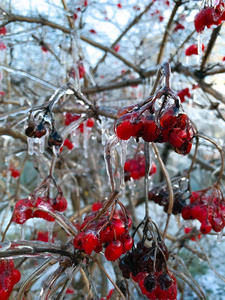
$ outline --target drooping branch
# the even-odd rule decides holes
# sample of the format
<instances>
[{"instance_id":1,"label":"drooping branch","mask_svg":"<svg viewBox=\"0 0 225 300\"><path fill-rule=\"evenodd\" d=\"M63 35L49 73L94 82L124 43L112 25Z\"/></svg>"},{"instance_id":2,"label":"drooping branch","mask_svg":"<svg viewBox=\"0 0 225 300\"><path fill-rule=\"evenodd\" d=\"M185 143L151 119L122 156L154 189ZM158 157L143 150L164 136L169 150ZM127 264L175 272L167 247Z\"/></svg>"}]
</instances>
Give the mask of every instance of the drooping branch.
<instances>
[{"instance_id":1,"label":"drooping branch","mask_svg":"<svg viewBox=\"0 0 225 300\"><path fill-rule=\"evenodd\" d=\"M12 22L16 22L21 21L19 22L35 23L45 25L50 27L54 29L58 29L67 34L71 34L71 29L69 29L63 26L48 20L44 18L30 17L18 15L15 15L7 13L6 15L7 19L7 21L0 25L3 26ZM96 42L89 38L81 35L80 38L83 41L97 48L110 53L117 58L122 61L129 67L133 69L137 73L141 74L142 70L124 57L115 51L111 48L105 46L97 42Z\"/></svg>"},{"instance_id":2,"label":"drooping branch","mask_svg":"<svg viewBox=\"0 0 225 300\"><path fill-rule=\"evenodd\" d=\"M113 43L112 42L111 48L115 47L116 45L126 34L135 24L137 24L144 14L150 9L154 2L155 1L153 1L149 3L142 12L133 19L133 21L131 21L125 29ZM108 54L104 54L102 58L98 61L93 71L96 72L98 67L105 59L107 55Z\"/></svg>"}]
</instances>

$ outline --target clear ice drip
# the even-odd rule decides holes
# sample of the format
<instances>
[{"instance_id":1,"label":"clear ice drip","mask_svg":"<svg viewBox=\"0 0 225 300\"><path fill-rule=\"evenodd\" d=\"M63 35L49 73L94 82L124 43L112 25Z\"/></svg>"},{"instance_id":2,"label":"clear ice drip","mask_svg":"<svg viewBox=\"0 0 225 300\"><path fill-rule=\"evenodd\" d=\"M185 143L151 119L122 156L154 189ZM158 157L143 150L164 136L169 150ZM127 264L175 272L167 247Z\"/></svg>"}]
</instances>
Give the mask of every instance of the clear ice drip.
<instances>
[{"instance_id":1,"label":"clear ice drip","mask_svg":"<svg viewBox=\"0 0 225 300\"><path fill-rule=\"evenodd\" d=\"M118 141L120 142L121 149L120 154L121 173L120 174L120 187L123 188L125 187L124 172L124 165L126 161L127 149L128 142L123 140Z\"/></svg>"},{"instance_id":2,"label":"clear ice drip","mask_svg":"<svg viewBox=\"0 0 225 300\"><path fill-rule=\"evenodd\" d=\"M34 153L34 138L31 138L27 137L28 147L28 153L29 155L33 155Z\"/></svg>"},{"instance_id":3,"label":"clear ice drip","mask_svg":"<svg viewBox=\"0 0 225 300\"><path fill-rule=\"evenodd\" d=\"M39 141L39 149L40 153L44 153L45 149L45 135L43 136L40 138L39 139L38 143Z\"/></svg>"}]
</instances>

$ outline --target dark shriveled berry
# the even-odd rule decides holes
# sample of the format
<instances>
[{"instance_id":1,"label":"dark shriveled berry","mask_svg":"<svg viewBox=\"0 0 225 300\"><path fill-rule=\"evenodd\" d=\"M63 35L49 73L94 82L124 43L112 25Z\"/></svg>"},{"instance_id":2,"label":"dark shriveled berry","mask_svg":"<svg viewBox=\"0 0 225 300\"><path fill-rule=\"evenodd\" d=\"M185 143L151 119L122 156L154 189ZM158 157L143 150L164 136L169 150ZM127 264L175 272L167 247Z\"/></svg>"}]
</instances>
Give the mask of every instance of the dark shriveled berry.
<instances>
[{"instance_id":1,"label":"dark shriveled berry","mask_svg":"<svg viewBox=\"0 0 225 300\"><path fill-rule=\"evenodd\" d=\"M33 137L35 128L36 126L36 124L32 122L28 122L25 127L25 134L29 137Z\"/></svg>"},{"instance_id":2,"label":"dark shriveled berry","mask_svg":"<svg viewBox=\"0 0 225 300\"><path fill-rule=\"evenodd\" d=\"M168 290L171 286L173 282L173 280L169 275L168 273L161 273L163 274L159 276L158 279L158 283L161 290Z\"/></svg>"},{"instance_id":3,"label":"dark shriveled berry","mask_svg":"<svg viewBox=\"0 0 225 300\"><path fill-rule=\"evenodd\" d=\"M63 140L61 136L57 131L53 131L50 135L48 141L49 146L61 146L63 142Z\"/></svg>"},{"instance_id":4,"label":"dark shriveled berry","mask_svg":"<svg viewBox=\"0 0 225 300\"><path fill-rule=\"evenodd\" d=\"M156 286L156 280L155 276L151 275L149 275L145 278L144 282L144 286L147 291L150 292L154 290Z\"/></svg>"},{"instance_id":5,"label":"dark shriveled berry","mask_svg":"<svg viewBox=\"0 0 225 300\"><path fill-rule=\"evenodd\" d=\"M34 136L35 137L40 138L46 134L46 128L42 122L38 125L37 125L35 129L33 134Z\"/></svg>"}]
</instances>

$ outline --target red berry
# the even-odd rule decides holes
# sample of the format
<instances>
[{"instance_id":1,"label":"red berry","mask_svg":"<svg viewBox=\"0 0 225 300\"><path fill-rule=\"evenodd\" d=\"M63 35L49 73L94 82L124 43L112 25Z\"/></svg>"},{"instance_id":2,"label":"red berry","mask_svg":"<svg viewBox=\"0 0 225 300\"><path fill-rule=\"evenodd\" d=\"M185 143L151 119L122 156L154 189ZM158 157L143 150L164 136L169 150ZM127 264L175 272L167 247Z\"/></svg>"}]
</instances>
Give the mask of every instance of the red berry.
<instances>
[{"instance_id":1,"label":"red berry","mask_svg":"<svg viewBox=\"0 0 225 300\"><path fill-rule=\"evenodd\" d=\"M190 46L186 49L185 54L186 56L197 55L198 55L198 46L196 45L192 45ZM204 51L205 47L202 43L202 51Z\"/></svg>"},{"instance_id":2,"label":"red berry","mask_svg":"<svg viewBox=\"0 0 225 300\"><path fill-rule=\"evenodd\" d=\"M89 32L93 34L97 34L97 33L94 29L90 29Z\"/></svg>"},{"instance_id":3,"label":"red berry","mask_svg":"<svg viewBox=\"0 0 225 300\"><path fill-rule=\"evenodd\" d=\"M82 242L84 234L84 232L80 232L75 238L73 243L75 248L78 249L82 250L83 249Z\"/></svg>"},{"instance_id":4,"label":"red berry","mask_svg":"<svg viewBox=\"0 0 225 300\"><path fill-rule=\"evenodd\" d=\"M175 33L176 32L179 30L184 30L185 28L183 25L178 22L175 28L174 29Z\"/></svg>"},{"instance_id":5,"label":"red berry","mask_svg":"<svg viewBox=\"0 0 225 300\"><path fill-rule=\"evenodd\" d=\"M125 253L130 250L131 250L131 249L133 245L133 238L128 234L123 234L120 238L120 240L123 244L123 253Z\"/></svg>"},{"instance_id":6,"label":"red berry","mask_svg":"<svg viewBox=\"0 0 225 300\"><path fill-rule=\"evenodd\" d=\"M15 209L14 209L12 221L18 224L21 224L26 223L24 222L32 217L32 210L34 206L33 205L29 199L25 198L18 201L15 206Z\"/></svg>"},{"instance_id":7,"label":"red berry","mask_svg":"<svg viewBox=\"0 0 225 300\"><path fill-rule=\"evenodd\" d=\"M115 130L117 137L123 140L127 140L132 136L133 132L133 126L130 120L131 120L131 114L126 114L122 116L116 121L115 128Z\"/></svg>"},{"instance_id":8,"label":"red berry","mask_svg":"<svg viewBox=\"0 0 225 300\"><path fill-rule=\"evenodd\" d=\"M85 70L85 66L84 68L83 64L79 64L78 67L79 74L79 78L82 79L85 75L86 71Z\"/></svg>"},{"instance_id":9,"label":"red berry","mask_svg":"<svg viewBox=\"0 0 225 300\"><path fill-rule=\"evenodd\" d=\"M51 198L50 204L51 204L53 209L58 211L60 212L64 212L67 208L67 201L62 195L58 195L56 198L52 199Z\"/></svg>"},{"instance_id":10,"label":"red berry","mask_svg":"<svg viewBox=\"0 0 225 300\"><path fill-rule=\"evenodd\" d=\"M17 269L13 269L12 273L11 274L12 279L14 284L18 283L19 282L21 278L21 274L20 273Z\"/></svg>"},{"instance_id":11,"label":"red berry","mask_svg":"<svg viewBox=\"0 0 225 300\"><path fill-rule=\"evenodd\" d=\"M49 236L47 230L46 232L42 231L41 231L39 232L38 233L37 240L45 242L48 242L49 239L48 238Z\"/></svg>"},{"instance_id":12,"label":"red berry","mask_svg":"<svg viewBox=\"0 0 225 300\"><path fill-rule=\"evenodd\" d=\"M204 220L203 220L201 225L200 230L202 234L206 234L210 232L212 228L212 227L208 220L206 219Z\"/></svg>"},{"instance_id":13,"label":"red berry","mask_svg":"<svg viewBox=\"0 0 225 300\"><path fill-rule=\"evenodd\" d=\"M122 4L120 3L118 3L117 6L120 10L122 8Z\"/></svg>"},{"instance_id":14,"label":"red berry","mask_svg":"<svg viewBox=\"0 0 225 300\"><path fill-rule=\"evenodd\" d=\"M113 49L115 52L119 52L120 46L118 43Z\"/></svg>"},{"instance_id":15,"label":"red berry","mask_svg":"<svg viewBox=\"0 0 225 300\"><path fill-rule=\"evenodd\" d=\"M10 167L11 175L13 178L16 178L20 176L20 171L16 169L15 169L12 167Z\"/></svg>"},{"instance_id":16,"label":"red berry","mask_svg":"<svg viewBox=\"0 0 225 300\"><path fill-rule=\"evenodd\" d=\"M125 226L123 222L119 219L113 219L112 223L111 227L112 226L115 231L116 237L121 236L125 231Z\"/></svg>"},{"instance_id":17,"label":"red berry","mask_svg":"<svg viewBox=\"0 0 225 300\"><path fill-rule=\"evenodd\" d=\"M103 230L101 230L100 235L100 242L103 243L107 243L112 241L112 240L116 238L116 236L114 228L110 225L108 226Z\"/></svg>"},{"instance_id":18,"label":"red berry","mask_svg":"<svg viewBox=\"0 0 225 300\"><path fill-rule=\"evenodd\" d=\"M0 35L6 35L7 31L6 27L1 27L0 30Z\"/></svg>"},{"instance_id":19,"label":"red berry","mask_svg":"<svg viewBox=\"0 0 225 300\"><path fill-rule=\"evenodd\" d=\"M143 140L147 141L148 142L152 142L156 140L159 135L159 131L154 119L152 116L148 116L144 119L143 124L143 132L142 136Z\"/></svg>"},{"instance_id":20,"label":"red berry","mask_svg":"<svg viewBox=\"0 0 225 300\"><path fill-rule=\"evenodd\" d=\"M85 232L82 239L82 243L83 249L86 253L90 255L97 245L98 243L98 239L96 235L92 232Z\"/></svg>"},{"instance_id":21,"label":"red berry","mask_svg":"<svg viewBox=\"0 0 225 300\"><path fill-rule=\"evenodd\" d=\"M174 129L171 133L169 139L170 142L173 147L181 147L184 142L187 138L187 134L186 131L178 129Z\"/></svg>"},{"instance_id":22,"label":"red berry","mask_svg":"<svg viewBox=\"0 0 225 300\"><path fill-rule=\"evenodd\" d=\"M66 290L66 294L73 294L74 292L74 290L69 288Z\"/></svg>"},{"instance_id":23,"label":"red berry","mask_svg":"<svg viewBox=\"0 0 225 300\"><path fill-rule=\"evenodd\" d=\"M149 175L154 175L157 171L157 167L154 162L153 162L151 166L151 167Z\"/></svg>"},{"instance_id":24,"label":"red berry","mask_svg":"<svg viewBox=\"0 0 225 300\"><path fill-rule=\"evenodd\" d=\"M95 211L96 211L100 210L102 207L103 206L101 202L95 202L97 203L93 203L92 208L93 213Z\"/></svg>"},{"instance_id":25,"label":"red berry","mask_svg":"<svg viewBox=\"0 0 225 300\"><path fill-rule=\"evenodd\" d=\"M122 242L121 242L117 240L112 242L106 247L105 252L105 256L108 261L114 261L116 260L122 255L123 251L123 246Z\"/></svg>"},{"instance_id":26,"label":"red berry","mask_svg":"<svg viewBox=\"0 0 225 300\"><path fill-rule=\"evenodd\" d=\"M87 127L91 127L92 128L93 127L95 122L94 119L95 118L89 118L87 121Z\"/></svg>"},{"instance_id":27,"label":"red berry","mask_svg":"<svg viewBox=\"0 0 225 300\"><path fill-rule=\"evenodd\" d=\"M48 50L45 46L41 46L42 51L46 53L48 52Z\"/></svg>"}]
</instances>

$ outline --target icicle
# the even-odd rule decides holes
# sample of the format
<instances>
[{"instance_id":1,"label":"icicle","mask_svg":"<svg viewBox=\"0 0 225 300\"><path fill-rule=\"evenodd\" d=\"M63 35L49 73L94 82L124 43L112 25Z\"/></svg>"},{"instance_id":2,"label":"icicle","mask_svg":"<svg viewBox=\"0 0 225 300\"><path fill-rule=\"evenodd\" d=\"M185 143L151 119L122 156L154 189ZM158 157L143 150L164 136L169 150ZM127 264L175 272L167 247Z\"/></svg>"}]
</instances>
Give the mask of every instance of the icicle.
<instances>
[{"instance_id":1,"label":"icicle","mask_svg":"<svg viewBox=\"0 0 225 300\"><path fill-rule=\"evenodd\" d=\"M11 173L9 169L9 162L8 161L10 160L6 159L7 170L6 177L6 188L7 194L10 190L10 185L11 177Z\"/></svg>"},{"instance_id":2,"label":"icicle","mask_svg":"<svg viewBox=\"0 0 225 300\"><path fill-rule=\"evenodd\" d=\"M120 187L123 188L125 187L124 172L124 165L126 161L127 149L128 142L127 141L119 140L121 148L120 155L120 163L121 167L120 178Z\"/></svg>"},{"instance_id":3,"label":"icicle","mask_svg":"<svg viewBox=\"0 0 225 300\"><path fill-rule=\"evenodd\" d=\"M47 222L48 236L48 242L51 243L53 242L53 230L55 223L56 222Z\"/></svg>"},{"instance_id":4,"label":"icicle","mask_svg":"<svg viewBox=\"0 0 225 300\"><path fill-rule=\"evenodd\" d=\"M100 127L101 125L101 130L102 136L101 134L102 141L102 145L105 146L106 144L107 139L106 130L106 119L105 117L101 117L101 122Z\"/></svg>"},{"instance_id":5,"label":"icicle","mask_svg":"<svg viewBox=\"0 0 225 300\"><path fill-rule=\"evenodd\" d=\"M197 61L198 59L198 63L199 65L202 57L203 50L202 52L202 34L198 34L198 56Z\"/></svg>"},{"instance_id":6,"label":"icicle","mask_svg":"<svg viewBox=\"0 0 225 300\"><path fill-rule=\"evenodd\" d=\"M73 278L74 268L75 267L68 267L65 271L65 273L69 279L71 278L72 279Z\"/></svg>"},{"instance_id":7,"label":"icicle","mask_svg":"<svg viewBox=\"0 0 225 300\"><path fill-rule=\"evenodd\" d=\"M20 236L21 234L20 239L21 240L25 240L25 224L22 224L20 227Z\"/></svg>"},{"instance_id":8,"label":"icicle","mask_svg":"<svg viewBox=\"0 0 225 300\"><path fill-rule=\"evenodd\" d=\"M84 156L87 160L88 156L88 144L90 133L90 129L91 128L87 127L87 122L84 122L83 125L84 130L83 135L83 144L84 152Z\"/></svg>"},{"instance_id":9,"label":"icicle","mask_svg":"<svg viewBox=\"0 0 225 300\"><path fill-rule=\"evenodd\" d=\"M134 179L132 178L130 178L130 180L128 184L131 191L131 196L135 196L135 189L136 185Z\"/></svg>"},{"instance_id":10,"label":"icicle","mask_svg":"<svg viewBox=\"0 0 225 300\"><path fill-rule=\"evenodd\" d=\"M39 149L40 153L44 153L45 149L45 135L40 138L39 139Z\"/></svg>"},{"instance_id":11,"label":"icicle","mask_svg":"<svg viewBox=\"0 0 225 300\"><path fill-rule=\"evenodd\" d=\"M114 190L115 184L114 177L113 179L112 161L112 157L114 157L113 153L115 146L118 142L118 139L116 135L112 135L108 140L104 150L104 156L106 165L106 169L107 173L110 183L111 189Z\"/></svg>"},{"instance_id":12,"label":"icicle","mask_svg":"<svg viewBox=\"0 0 225 300\"><path fill-rule=\"evenodd\" d=\"M27 137L28 147L28 153L29 155L33 155L34 153L34 138L31 138Z\"/></svg>"},{"instance_id":13,"label":"icicle","mask_svg":"<svg viewBox=\"0 0 225 300\"><path fill-rule=\"evenodd\" d=\"M223 234L223 228L219 233L218 231L217 238L217 243L220 244L222 240Z\"/></svg>"},{"instance_id":14,"label":"icicle","mask_svg":"<svg viewBox=\"0 0 225 300\"><path fill-rule=\"evenodd\" d=\"M189 65L189 56L186 56L186 65Z\"/></svg>"},{"instance_id":15,"label":"icicle","mask_svg":"<svg viewBox=\"0 0 225 300\"><path fill-rule=\"evenodd\" d=\"M179 229L181 226L180 215L178 214L179 215L175 215L175 220L178 227Z\"/></svg>"},{"instance_id":16,"label":"icicle","mask_svg":"<svg viewBox=\"0 0 225 300\"><path fill-rule=\"evenodd\" d=\"M73 144L74 148L79 148L80 144L79 141L80 135L80 131L81 130L77 129L71 132L71 140Z\"/></svg>"}]
</instances>

